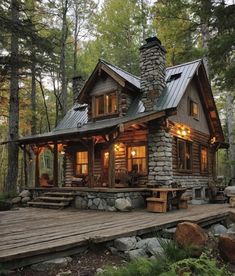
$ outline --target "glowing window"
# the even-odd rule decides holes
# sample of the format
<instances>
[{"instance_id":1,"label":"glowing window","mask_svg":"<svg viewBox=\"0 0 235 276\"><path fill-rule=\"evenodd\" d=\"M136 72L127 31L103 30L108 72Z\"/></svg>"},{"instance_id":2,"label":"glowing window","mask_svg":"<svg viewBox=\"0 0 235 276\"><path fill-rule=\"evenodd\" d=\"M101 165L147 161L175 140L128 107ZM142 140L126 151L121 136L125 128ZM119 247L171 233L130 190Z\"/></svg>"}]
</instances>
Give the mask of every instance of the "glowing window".
<instances>
[{"instance_id":1,"label":"glowing window","mask_svg":"<svg viewBox=\"0 0 235 276\"><path fill-rule=\"evenodd\" d=\"M116 92L111 92L113 93L108 93L103 95L97 96L95 98L95 116L97 116L108 115L117 113L117 96Z\"/></svg>"},{"instance_id":2,"label":"glowing window","mask_svg":"<svg viewBox=\"0 0 235 276\"><path fill-rule=\"evenodd\" d=\"M201 173L205 173L208 172L208 148L204 146L201 146L200 151L200 167Z\"/></svg>"},{"instance_id":3,"label":"glowing window","mask_svg":"<svg viewBox=\"0 0 235 276\"><path fill-rule=\"evenodd\" d=\"M188 171L192 170L192 143L184 140L178 139L177 142L177 150L178 162L178 166L179 170L184 170Z\"/></svg>"},{"instance_id":4,"label":"glowing window","mask_svg":"<svg viewBox=\"0 0 235 276\"><path fill-rule=\"evenodd\" d=\"M88 174L88 152L86 151L80 151L82 152L77 152L76 155L76 175L79 175Z\"/></svg>"},{"instance_id":5,"label":"glowing window","mask_svg":"<svg viewBox=\"0 0 235 276\"><path fill-rule=\"evenodd\" d=\"M147 167L146 150L146 146L131 146L133 147L128 147L128 171L130 172L134 171L139 173L140 174L146 174L147 172Z\"/></svg>"},{"instance_id":6,"label":"glowing window","mask_svg":"<svg viewBox=\"0 0 235 276\"><path fill-rule=\"evenodd\" d=\"M198 103L197 103L192 100L190 100L190 115L193 116L193 117L198 119L199 115L199 108Z\"/></svg>"}]
</instances>

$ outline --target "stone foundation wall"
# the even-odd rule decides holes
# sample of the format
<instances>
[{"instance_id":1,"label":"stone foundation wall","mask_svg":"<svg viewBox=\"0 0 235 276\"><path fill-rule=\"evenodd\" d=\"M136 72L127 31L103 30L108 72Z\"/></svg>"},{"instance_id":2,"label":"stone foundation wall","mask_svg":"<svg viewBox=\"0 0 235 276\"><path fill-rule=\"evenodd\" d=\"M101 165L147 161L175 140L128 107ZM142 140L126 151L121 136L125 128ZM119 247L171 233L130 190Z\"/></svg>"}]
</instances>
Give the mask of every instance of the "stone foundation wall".
<instances>
[{"instance_id":1,"label":"stone foundation wall","mask_svg":"<svg viewBox=\"0 0 235 276\"><path fill-rule=\"evenodd\" d=\"M96 210L117 211L118 209L117 201L119 204L123 204L123 209L125 206L129 209L144 208L146 207L145 194L142 192L105 192L107 193L101 192L82 192L77 194L76 199L75 197L74 207L78 209L89 209Z\"/></svg>"},{"instance_id":2,"label":"stone foundation wall","mask_svg":"<svg viewBox=\"0 0 235 276\"><path fill-rule=\"evenodd\" d=\"M163 185L169 185L173 180L172 157L172 135L165 131L165 130L155 126L151 126L148 139L149 168L148 181L148 185L154 185L158 184Z\"/></svg>"}]
</instances>

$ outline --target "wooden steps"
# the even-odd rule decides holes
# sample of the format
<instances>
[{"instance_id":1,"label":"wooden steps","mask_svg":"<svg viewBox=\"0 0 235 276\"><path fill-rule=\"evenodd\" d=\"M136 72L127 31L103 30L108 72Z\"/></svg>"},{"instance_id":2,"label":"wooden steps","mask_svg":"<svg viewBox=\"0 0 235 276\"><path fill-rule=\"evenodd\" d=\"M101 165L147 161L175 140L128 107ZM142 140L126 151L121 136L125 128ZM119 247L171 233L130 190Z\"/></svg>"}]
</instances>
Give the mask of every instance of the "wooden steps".
<instances>
[{"instance_id":1,"label":"wooden steps","mask_svg":"<svg viewBox=\"0 0 235 276\"><path fill-rule=\"evenodd\" d=\"M32 201L27 204L32 207L46 208L61 209L70 205L74 199L74 193L70 192L47 192L43 194L43 195L36 198Z\"/></svg>"}]
</instances>

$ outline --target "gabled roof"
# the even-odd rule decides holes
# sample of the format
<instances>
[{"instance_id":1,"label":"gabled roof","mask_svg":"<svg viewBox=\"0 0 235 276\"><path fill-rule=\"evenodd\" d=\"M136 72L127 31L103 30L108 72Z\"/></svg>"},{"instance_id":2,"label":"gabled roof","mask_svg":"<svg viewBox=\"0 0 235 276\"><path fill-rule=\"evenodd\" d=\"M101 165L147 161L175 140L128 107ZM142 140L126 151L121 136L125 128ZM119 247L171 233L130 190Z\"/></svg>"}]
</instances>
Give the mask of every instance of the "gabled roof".
<instances>
[{"instance_id":1,"label":"gabled roof","mask_svg":"<svg viewBox=\"0 0 235 276\"><path fill-rule=\"evenodd\" d=\"M197 60L190 62L167 68L166 71L166 87L164 91L157 102L156 109L157 111L164 110L170 108L177 108L190 82L194 76L198 68L202 62L201 58L200 60ZM175 78L173 77L176 76Z\"/></svg>"},{"instance_id":2,"label":"gabled roof","mask_svg":"<svg viewBox=\"0 0 235 276\"><path fill-rule=\"evenodd\" d=\"M82 100L86 93L94 83L94 78L102 69L122 86L128 85L138 92L136 97L125 116L118 118L102 120L95 122L88 122L87 108L87 104L75 104L58 125L52 132L36 136L41 138L52 137L56 137L74 133L75 134L79 135L91 133L112 127L116 127L120 124L140 118L148 118L152 113L165 114L169 110L176 110L191 80L196 77L201 91L201 96L205 102L204 107L208 112L207 116L210 127L219 139L219 141L223 142L224 138L222 129L216 107L207 75L202 59L167 68L166 71L166 86L165 90L160 97L155 107L155 111L149 113L144 111L144 107L141 100L140 85L140 78L129 73L103 60L100 59L93 72L84 85L79 96L79 100ZM28 139L23 137L22 141L26 141Z\"/></svg>"}]
</instances>

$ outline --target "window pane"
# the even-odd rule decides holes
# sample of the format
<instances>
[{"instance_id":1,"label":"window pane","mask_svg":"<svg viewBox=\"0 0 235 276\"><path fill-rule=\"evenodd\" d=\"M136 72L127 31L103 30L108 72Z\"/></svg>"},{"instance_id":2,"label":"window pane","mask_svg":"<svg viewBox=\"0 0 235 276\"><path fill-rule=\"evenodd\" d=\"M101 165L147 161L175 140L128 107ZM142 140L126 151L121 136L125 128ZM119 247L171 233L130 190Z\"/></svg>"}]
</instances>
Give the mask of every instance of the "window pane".
<instances>
[{"instance_id":1,"label":"window pane","mask_svg":"<svg viewBox=\"0 0 235 276\"><path fill-rule=\"evenodd\" d=\"M197 117L199 113L199 108L197 103L191 100L190 101L190 115L192 116L196 116Z\"/></svg>"},{"instance_id":2,"label":"window pane","mask_svg":"<svg viewBox=\"0 0 235 276\"><path fill-rule=\"evenodd\" d=\"M104 152L103 161L103 166L104 168L108 168L109 164L109 152Z\"/></svg>"},{"instance_id":3,"label":"window pane","mask_svg":"<svg viewBox=\"0 0 235 276\"><path fill-rule=\"evenodd\" d=\"M135 147L129 147L128 150L128 158L132 158L130 157L134 158L141 157L146 157L146 147L144 146L137 146Z\"/></svg>"},{"instance_id":4,"label":"window pane","mask_svg":"<svg viewBox=\"0 0 235 276\"><path fill-rule=\"evenodd\" d=\"M206 147L201 147L201 172L207 172L208 170L208 151Z\"/></svg>"},{"instance_id":5,"label":"window pane","mask_svg":"<svg viewBox=\"0 0 235 276\"><path fill-rule=\"evenodd\" d=\"M191 170L191 163L192 165L191 161L192 157L191 156L191 144L187 142L186 143L186 157L185 155L186 163L186 168L187 170Z\"/></svg>"},{"instance_id":6,"label":"window pane","mask_svg":"<svg viewBox=\"0 0 235 276\"><path fill-rule=\"evenodd\" d=\"M185 149L184 142L182 141L178 141L178 165L179 169L185 169Z\"/></svg>"},{"instance_id":7,"label":"window pane","mask_svg":"<svg viewBox=\"0 0 235 276\"><path fill-rule=\"evenodd\" d=\"M100 115L104 114L104 96L102 95L95 98L95 105L96 115Z\"/></svg>"},{"instance_id":8,"label":"window pane","mask_svg":"<svg viewBox=\"0 0 235 276\"><path fill-rule=\"evenodd\" d=\"M137 146L135 147L128 147L128 170L129 172L134 171L139 172L137 173L143 174L147 173L146 150L146 146Z\"/></svg>"},{"instance_id":9,"label":"window pane","mask_svg":"<svg viewBox=\"0 0 235 276\"><path fill-rule=\"evenodd\" d=\"M178 168L180 169L187 170L191 170L192 168L192 144L189 142L181 140L178 140Z\"/></svg>"},{"instance_id":10,"label":"window pane","mask_svg":"<svg viewBox=\"0 0 235 276\"><path fill-rule=\"evenodd\" d=\"M117 100L116 93L113 93L106 95L106 107L107 113L113 113L117 112Z\"/></svg>"},{"instance_id":11,"label":"window pane","mask_svg":"<svg viewBox=\"0 0 235 276\"><path fill-rule=\"evenodd\" d=\"M87 174L88 172L88 152L86 151L82 151L84 152L77 152L76 155L76 173L77 175L82 174Z\"/></svg>"}]
</instances>

